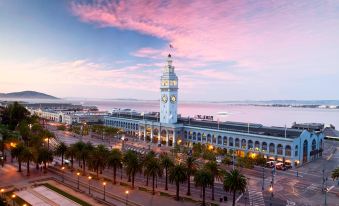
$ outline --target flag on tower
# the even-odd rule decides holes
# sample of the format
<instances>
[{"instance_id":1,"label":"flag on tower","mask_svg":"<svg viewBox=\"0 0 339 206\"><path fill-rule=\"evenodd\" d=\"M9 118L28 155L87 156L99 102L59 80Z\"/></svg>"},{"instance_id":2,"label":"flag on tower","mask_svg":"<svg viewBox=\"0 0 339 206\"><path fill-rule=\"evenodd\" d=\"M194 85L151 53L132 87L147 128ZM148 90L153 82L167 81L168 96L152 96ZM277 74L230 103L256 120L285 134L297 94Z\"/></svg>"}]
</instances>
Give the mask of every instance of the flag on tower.
<instances>
[{"instance_id":1,"label":"flag on tower","mask_svg":"<svg viewBox=\"0 0 339 206\"><path fill-rule=\"evenodd\" d=\"M174 48L172 44L169 44L170 49L171 48Z\"/></svg>"}]
</instances>

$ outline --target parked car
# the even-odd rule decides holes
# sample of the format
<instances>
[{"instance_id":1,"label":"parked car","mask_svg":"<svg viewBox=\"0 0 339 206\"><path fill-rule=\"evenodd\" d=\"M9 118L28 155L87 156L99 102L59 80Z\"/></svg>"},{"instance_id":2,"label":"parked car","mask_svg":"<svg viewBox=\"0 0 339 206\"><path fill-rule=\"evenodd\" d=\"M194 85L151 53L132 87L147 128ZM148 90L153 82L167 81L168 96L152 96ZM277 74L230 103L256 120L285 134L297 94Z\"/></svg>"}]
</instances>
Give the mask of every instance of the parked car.
<instances>
[{"instance_id":1,"label":"parked car","mask_svg":"<svg viewBox=\"0 0 339 206\"><path fill-rule=\"evenodd\" d=\"M266 167L270 168L274 168L275 162L276 161L269 161L267 162L266 163Z\"/></svg>"},{"instance_id":2,"label":"parked car","mask_svg":"<svg viewBox=\"0 0 339 206\"><path fill-rule=\"evenodd\" d=\"M285 171L286 169L286 168L282 162L279 162L278 164L277 162L275 166L277 170L281 170Z\"/></svg>"}]
</instances>

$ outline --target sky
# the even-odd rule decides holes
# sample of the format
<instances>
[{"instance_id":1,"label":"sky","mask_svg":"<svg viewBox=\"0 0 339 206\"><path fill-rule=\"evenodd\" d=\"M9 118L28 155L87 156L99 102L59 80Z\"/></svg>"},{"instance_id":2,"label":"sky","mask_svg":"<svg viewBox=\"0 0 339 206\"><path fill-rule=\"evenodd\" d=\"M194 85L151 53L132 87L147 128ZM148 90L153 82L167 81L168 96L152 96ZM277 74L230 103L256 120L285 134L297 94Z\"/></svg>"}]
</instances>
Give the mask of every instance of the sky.
<instances>
[{"instance_id":1,"label":"sky","mask_svg":"<svg viewBox=\"0 0 339 206\"><path fill-rule=\"evenodd\" d=\"M168 53L172 53L175 70L179 78L179 100L211 100L215 101L291 99L304 100L339 99L339 0L321 0L206 0L165 0L73 0L0 0L0 93L28 90L43 92L59 97L75 97L112 99L116 98L159 99L160 76ZM174 48L169 48L170 43Z\"/></svg>"}]
</instances>

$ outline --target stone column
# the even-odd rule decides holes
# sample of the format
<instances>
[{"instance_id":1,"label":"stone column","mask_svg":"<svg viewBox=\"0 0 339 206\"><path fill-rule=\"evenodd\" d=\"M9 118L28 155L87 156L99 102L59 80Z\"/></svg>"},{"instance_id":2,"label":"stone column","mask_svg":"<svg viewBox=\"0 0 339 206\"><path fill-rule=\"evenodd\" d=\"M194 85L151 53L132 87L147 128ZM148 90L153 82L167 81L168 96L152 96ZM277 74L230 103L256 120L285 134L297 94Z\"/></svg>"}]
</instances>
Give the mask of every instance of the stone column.
<instances>
[{"instance_id":1,"label":"stone column","mask_svg":"<svg viewBox=\"0 0 339 206\"><path fill-rule=\"evenodd\" d=\"M173 148L175 146L176 142L176 132L174 129L173 133L172 146Z\"/></svg>"},{"instance_id":2,"label":"stone column","mask_svg":"<svg viewBox=\"0 0 339 206\"><path fill-rule=\"evenodd\" d=\"M161 142L161 139L160 141L161 137L161 132L159 128L158 133L158 146Z\"/></svg>"},{"instance_id":3,"label":"stone column","mask_svg":"<svg viewBox=\"0 0 339 206\"><path fill-rule=\"evenodd\" d=\"M138 136L140 142L141 139L141 133L140 124L138 127Z\"/></svg>"},{"instance_id":4,"label":"stone column","mask_svg":"<svg viewBox=\"0 0 339 206\"><path fill-rule=\"evenodd\" d=\"M150 140L151 138L151 143L153 143L153 126L151 126L151 135Z\"/></svg>"},{"instance_id":5,"label":"stone column","mask_svg":"<svg viewBox=\"0 0 339 206\"><path fill-rule=\"evenodd\" d=\"M221 144L223 148L224 146L224 136L220 135L221 137ZM218 134L218 136L217 139L219 136ZM219 142L218 143L219 145Z\"/></svg>"},{"instance_id":6,"label":"stone column","mask_svg":"<svg viewBox=\"0 0 339 206\"><path fill-rule=\"evenodd\" d=\"M169 133L167 129L166 131L166 146L168 146L169 140Z\"/></svg>"},{"instance_id":7,"label":"stone column","mask_svg":"<svg viewBox=\"0 0 339 206\"><path fill-rule=\"evenodd\" d=\"M146 123L144 126L144 141L146 141Z\"/></svg>"}]
</instances>

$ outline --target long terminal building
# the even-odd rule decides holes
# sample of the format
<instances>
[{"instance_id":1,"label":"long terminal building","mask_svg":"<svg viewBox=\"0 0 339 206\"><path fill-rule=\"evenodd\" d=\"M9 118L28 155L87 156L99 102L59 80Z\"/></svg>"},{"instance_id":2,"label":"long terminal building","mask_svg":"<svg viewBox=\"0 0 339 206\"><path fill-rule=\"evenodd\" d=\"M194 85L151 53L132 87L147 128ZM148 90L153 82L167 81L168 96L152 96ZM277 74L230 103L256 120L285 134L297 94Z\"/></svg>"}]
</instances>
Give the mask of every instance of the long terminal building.
<instances>
[{"instance_id":1,"label":"long terminal building","mask_svg":"<svg viewBox=\"0 0 339 206\"><path fill-rule=\"evenodd\" d=\"M123 129L127 135L134 138L158 145L171 146L183 144L190 146L197 143L208 144L230 151L234 151L237 155L242 156L248 153L253 154L263 154L268 160L275 160L291 164L293 167L298 166L322 156L324 137L323 131L319 130L300 128L270 127L264 126L260 124L252 124L236 122L222 122L210 120L199 120L187 117L182 117L177 114L178 96L178 80L173 63L172 56L169 54L167 58L167 63L163 69L163 73L160 80L160 115L154 114L140 114L135 112L127 113L113 112L110 116L105 116L104 120L105 126L117 127Z\"/></svg>"}]
</instances>

